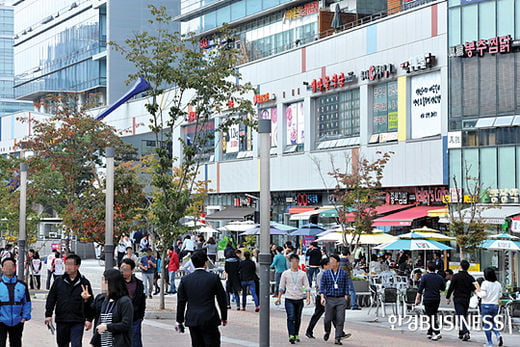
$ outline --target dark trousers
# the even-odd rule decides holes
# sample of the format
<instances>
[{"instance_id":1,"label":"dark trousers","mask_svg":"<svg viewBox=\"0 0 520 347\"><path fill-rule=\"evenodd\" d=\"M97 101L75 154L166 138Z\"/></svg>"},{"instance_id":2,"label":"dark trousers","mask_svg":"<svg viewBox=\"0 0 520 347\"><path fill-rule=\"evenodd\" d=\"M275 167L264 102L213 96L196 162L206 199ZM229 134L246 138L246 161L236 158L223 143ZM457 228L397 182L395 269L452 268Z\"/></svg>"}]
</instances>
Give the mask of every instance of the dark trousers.
<instances>
[{"instance_id":1,"label":"dark trousers","mask_svg":"<svg viewBox=\"0 0 520 347\"><path fill-rule=\"evenodd\" d=\"M50 288L51 283L51 279L53 276L53 272L52 272L49 270L47 270L47 276L46 285L46 289L49 290Z\"/></svg>"},{"instance_id":2,"label":"dark trousers","mask_svg":"<svg viewBox=\"0 0 520 347\"><path fill-rule=\"evenodd\" d=\"M119 266L120 265L123 258L125 254L125 252L117 252L117 266Z\"/></svg>"},{"instance_id":3,"label":"dark trousers","mask_svg":"<svg viewBox=\"0 0 520 347\"><path fill-rule=\"evenodd\" d=\"M437 319L437 315L440 302L440 300L438 301L431 301L423 302L426 316L427 315L429 323L429 328L427 334L430 335L435 334L439 334L440 332L438 323Z\"/></svg>"},{"instance_id":4,"label":"dark trousers","mask_svg":"<svg viewBox=\"0 0 520 347\"><path fill-rule=\"evenodd\" d=\"M56 326L57 343L58 347L69 347L69 345L72 347L82 347L82 342L84 327L84 323L57 323Z\"/></svg>"},{"instance_id":5,"label":"dark trousers","mask_svg":"<svg viewBox=\"0 0 520 347\"><path fill-rule=\"evenodd\" d=\"M309 284L312 288L312 282L314 277L317 277L320 271L320 268L318 267L310 267L310 265L307 269L307 275L309 283Z\"/></svg>"},{"instance_id":6,"label":"dark trousers","mask_svg":"<svg viewBox=\"0 0 520 347\"><path fill-rule=\"evenodd\" d=\"M460 319L461 325L460 324L461 330L459 330L459 336L461 336L467 333L469 333L469 331L466 325L463 321L462 318L467 318L469 306L469 297L468 299L460 298L454 298L453 300L455 312L456 316L458 316L457 319Z\"/></svg>"},{"instance_id":7,"label":"dark trousers","mask_svg":"<svg viewBox=\"0 0 520 347\"><path fill-rule=\"evenodd\" d=\"M30 275L30 289L34 289L36 287L39 291L41 284L41 276L39 275Z\"/></svg>"},{"instance_id":8,"label":"dark trousers","mask_svg":"<svg viewBox=\"0 0 520 347\"><path fill-rule=\"evenodd\" d=\"M289 336L298 336L301 324L302 311L304 306L304 299L296 300L289 299L285 298L285 306L287 317L287 325Z\"/></svg>"},{"instance_id":9,"label":"dark trousers","mask_svg":"<svg viewBox=\"0 0 520 347\"><path fill-rule=\"evenodd\" d=\"M325 307L321 304L321 296L317 294L315 301L315 309L308 326L306 332L312 334L315 326L325 311Z\"/></svg>"},{"instance_id":10,"label":"dark trousers","mask_svg":"<svg viewBox=\"0 0 520 347\"><path fill-rule=\"evenodd\" d=\"M220 347L221 343L220 338L220 333L217 326L196 326L194 327L189 327L192 343L192 347Z\"/></svg>"},{"instance_id":11,"label":"dark trousers","mask_svg":"<svg viewBox=\"0 0 520 347\"><path fill-rule=\"evenodd\" d=\"M226 283L226 292L227 306L231 306L230 296L233 295L233 301L235 301L238 307L240 306L240 302L238 292L235 292L233 287L232 289L232 284L230 280L227 280Z\"/></svg>"},{"instance_id":12,"label":"dark trousers","mask_svg":"<svg viewBox=\"0 0 520 347\"><path fill-rule=\"evenodd\" d=\"M139 320L134 321L132 325L132 347L143 347L142 340L142 335L141 331L142 319L137 319Z\"/></svg>"},{"instance_id":13,"label":"dark trousers","mask_svg":"<svg viewBox=\"0 0 520 347\"><path fill-rule=\"evenodd\" d=\"M335 339L341 339L344 333L345 312L346 306L346 301L344 297L334 297L326 296L325 314L324 327L326 333L331 333L331 324L334 324L336 329L335 332Z\"/></svg>"},{"instance_id":14,"label":"dark trousers","mask_svg":"<svg viewBox=\"0 0 520 347\"><path fill-rule=\"evenodd\" d=\"M22 347L22 335L24 323L20 323L14 326L8 326L0 322L0 346L6 346L7 335L9 334L9 341L10 347Z\"/></svg>"}]
</instances>

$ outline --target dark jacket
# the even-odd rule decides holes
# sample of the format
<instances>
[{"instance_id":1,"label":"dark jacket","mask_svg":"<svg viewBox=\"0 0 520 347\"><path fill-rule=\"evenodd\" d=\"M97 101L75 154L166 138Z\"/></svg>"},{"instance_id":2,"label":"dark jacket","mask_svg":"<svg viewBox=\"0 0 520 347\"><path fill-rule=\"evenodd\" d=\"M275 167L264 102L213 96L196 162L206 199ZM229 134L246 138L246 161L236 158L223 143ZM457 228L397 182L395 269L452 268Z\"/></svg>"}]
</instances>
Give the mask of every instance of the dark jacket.
<instances>
[{"instance_id":1,"label":"dark jacket","mask_svg":"<svg viewBox=\"0 0 520 347\"><path fill-rule=\"evenodd\" d=\"M143 282L134 275L131 277L137 281L136 289L134 298L132 299L133 309L134 314L133 319L134 322L140 319L144 319L145 312L146 306L146 297L144 293L144 287Z\"/></svg>"},{"instance_id":2,"label":"dark jacket","mask_svg":"<svg viewBox=\"0 0 520 347\"><path fill-rule=\"evenodd\" d=\"M241 283L239 271L240 269L240 262L241 262L239 258L234 257L226 259L225 264L225 271L227 274L227 280L228 282L227 287L232 293L236 293L240 292L242 288Z\"/></svg>"},{"instance_id":3,"label":"dark jacket","mask_svg":"<svg viewBox=\"0 0 520 347\"><path fill-rule=\"evenodd\" d=\"M125 347L132 346L132 329L133 307L131 299L127 296L123 296L117 300L112 313L112 323L107 325L107 331L112 332L113 343L113 347ZM99 310L96 314L96 323L94 329L94 335L89 343L95 346L101 346L101 335L97 333L97 327L99 324L100 314L106 307L109 302L105 297ZM95 301L99 300L99 294Z\"/></svg>"},{"instance_id":4,"label":"dark jacket","mask_svg":"<svg viewBox=\"0 0 520 347\"><path fill-rule=\"evenodd\" d=\"M445 282L443 278L439 275L435 273L427 273L422 275L421 279L419 283L418 293L423 295L423 302L429 302L440 301L440 291L445 291Z\"/></svg>"},{"instance_id":5,"label":"dark jacket","mask_svg":"<svg viewBox=\"0 0 520 347\"><path fill-rule=\"evenodd\" d=\"M310 249L306 252L306 256L309 257L309 266L320 266L322 255L321 250L318 248L312 248L314 249Z\"/></svg>"},{"instance_id":6,"label":"dark jacket","mask_svg":"<svg viewBox=\"0 0 520 347\"><path fill-rule=\"evenodd\" d=\"M90 283L80 272L72 283L67 273L61 277L56 278L47 296L46 303L45 317L51 317L55 309L55 321L58 323L82 323L86 321L91 321L94 317L94 313L91 308L91 304L93 299L92 288ZM88 291L91 296L86 302L80 297L83 290L81 286L88 286Z\"/></svg>"},{"instance_id":7,"label":"dark jacket","mask_svg":"<svg viewBox=\"0 0 520 347\"><path fill-rule=\"evenodd\" d=\"M255 281L256 279L256 266L254 262L252 260L248 259L248 260L241 261L239 264L239 270L240 280L243 281Z\"/></svg>"},{"instance_id":8,"label":"dark jacket","mask_svg":"<svg viewBox=\"0 0 520 347\"><path fill-rule=\"evenodd\" d=\"M453 292L454 299L465 299L469 301L473 291L476 289L474 285L475 280L473 276L472 276L466 271L459 271L458 273L454 274L450 283L446 297L448 299L450 298Z\"/></svg>"},{"instance_id":9,"label":"dark jacket","mask_svg":"<svg viewBox=\"0 0 520 347\"><path fill-rule=\"evenodd\" d=\"M184 324L189 327L202 326L219 326L222 320L227 320L227 312L226 295L220 279L218 275L202 270L197 270L192 273L183 277L178 288L177 301L177 315L176 319L178 323ZM220 311L220 316L215 305L215 297L217 300ZM185 315L186 306L187 304L187 310Z\"/></svg>"}]
</instances>

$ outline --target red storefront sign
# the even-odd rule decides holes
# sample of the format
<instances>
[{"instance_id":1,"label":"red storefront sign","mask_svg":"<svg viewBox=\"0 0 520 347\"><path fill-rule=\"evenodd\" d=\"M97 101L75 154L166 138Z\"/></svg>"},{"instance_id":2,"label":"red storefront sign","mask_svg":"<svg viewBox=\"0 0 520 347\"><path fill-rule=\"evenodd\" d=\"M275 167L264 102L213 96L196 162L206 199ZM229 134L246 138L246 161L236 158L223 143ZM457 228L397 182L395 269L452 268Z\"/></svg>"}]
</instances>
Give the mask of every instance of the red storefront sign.
<instances>
[{"instance_id":1,"label":"red storefront sign","mask_svg":"<svg viewBox=\"0 0 520 347\"><path fill-rule=\"evenodd\" d=\"M276 98L275 94L266 93L264 94L258 94L254 96L253 101L254 105L255 105L271 101L271 100L275 100Z\"/></svg>"},{"instance_id":2,"label":"red storefront sign","mask_svg":"<svg viewBox=\"0 0 520 347\"><path fill-rule=\"evenodd\" d=\"M317 79L313 79L310 85L314 93L318 91L324 92L332 89L344 87L346 83L351 83L356 81L356 77L353 71L346 74L342 72L339 74L335 74L331 76L325 76L321 78Z\"/></svg>"},{"instance_id":3,"label":"red storefront sign","mask_svg":"<svg viewBox=\"0 0 520 347\"><path fill-rule=\"evenodd\" d=\"M467 57L472 57L476 55L483 57L486 52L490 54L505 53L510 53L512 46L512 41L511 35L507 35L484 40L480 40L468 42L464 43L464 52Z\"/></svg>"},{"instance_id":4,"label":"red storefront sign","mask_svg":"<svg viewBox=\"0 0 520 347\"><path fill-rule=\"evenodd\" d=\"M428 204L435 202L444 202L444 197L450 194L447 187L422 187L415 189L415 194L416 202L422 202Z\"/></svg>"},{"instance_id":5,"label":"red storefront sign","mask_svg":"<svg viewBox=\"0 0 520 347\"><path fill-rule=\"evenodd\" d=\"M377 80L384 78L389 78L391 75L396 73L396 69L394 65L392 64L384 64L386 65L371 66L366 70L361 72L361 79L364 80L368 80L372 81Z\"/></svg>"}]
</instances>

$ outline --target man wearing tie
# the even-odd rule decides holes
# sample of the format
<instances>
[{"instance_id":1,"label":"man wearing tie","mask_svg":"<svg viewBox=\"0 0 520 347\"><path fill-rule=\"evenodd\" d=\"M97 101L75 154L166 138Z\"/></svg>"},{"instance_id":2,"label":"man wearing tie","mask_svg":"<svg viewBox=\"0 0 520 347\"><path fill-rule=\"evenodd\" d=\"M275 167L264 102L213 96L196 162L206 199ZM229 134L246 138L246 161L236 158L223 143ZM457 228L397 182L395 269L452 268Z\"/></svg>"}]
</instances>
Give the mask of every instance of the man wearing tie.
<instances>
[{"instance_id":1,"label":"man wearing tie","mask_svg":"<svg viewBox=\"0 0 520 347\"><path fill-rule=\"evenodd\" d=\"M183 333L185 324L189 328L193 347L213 347L220 346L220 333L218 327L221 323L225 327L227 323L227 318L226 295L220 279L217 275L206 271L208 256L203 252L193 252L191 260L195 268L194 272L182 278L177 291L177 325L176 329ZM215 303L216 297L221 315L219 315ZM186 304L188 304L187 310L185 315Z\"/></svg>"}]
</instances>

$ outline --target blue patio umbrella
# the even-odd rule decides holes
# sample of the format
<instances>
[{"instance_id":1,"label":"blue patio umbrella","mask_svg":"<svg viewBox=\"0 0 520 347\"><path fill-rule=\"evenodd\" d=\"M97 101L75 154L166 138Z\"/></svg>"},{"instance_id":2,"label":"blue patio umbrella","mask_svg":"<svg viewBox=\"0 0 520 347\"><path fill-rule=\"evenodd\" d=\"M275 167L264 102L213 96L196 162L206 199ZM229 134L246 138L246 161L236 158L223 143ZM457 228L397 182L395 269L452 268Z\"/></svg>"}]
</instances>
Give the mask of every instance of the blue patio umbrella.
<instances>
[{"instance_id":1,"label":"blue patio umbrella","mask_svg":"<svg viewBox=\"0 0 520 347\"><path fill-rule=\"evenodd\" d=\"M417 251L440 250L449 250L453 249L453 248L436 241L432 240L420 239L397 239L399 240L392 241L388 243L385 243L375 247L374 248L382 250L406 250Z\"/></svg>"},{"instance_id":2,"label":"blue patio umbrella","mask_svg":"<svg viewBox=\"0 0 520 347\"><path fill-rule=\"evenodd\" d=\"M270 226L280 230L290 232L295 230L298 228L291 226L275 222L270 222Z\"/></svg>"},{"instance_id":3,"label":"blue patio umbrella","mask_svg":"<svg viewBox=\"0 0 520 347\"><path fill-rule=\"evenodd\" d=\"M325 231L325 229L315 224L308 224L304 225L300 228L289 234L292 236L314 236L324 231Z\"/></svg>"}]
</instances>

